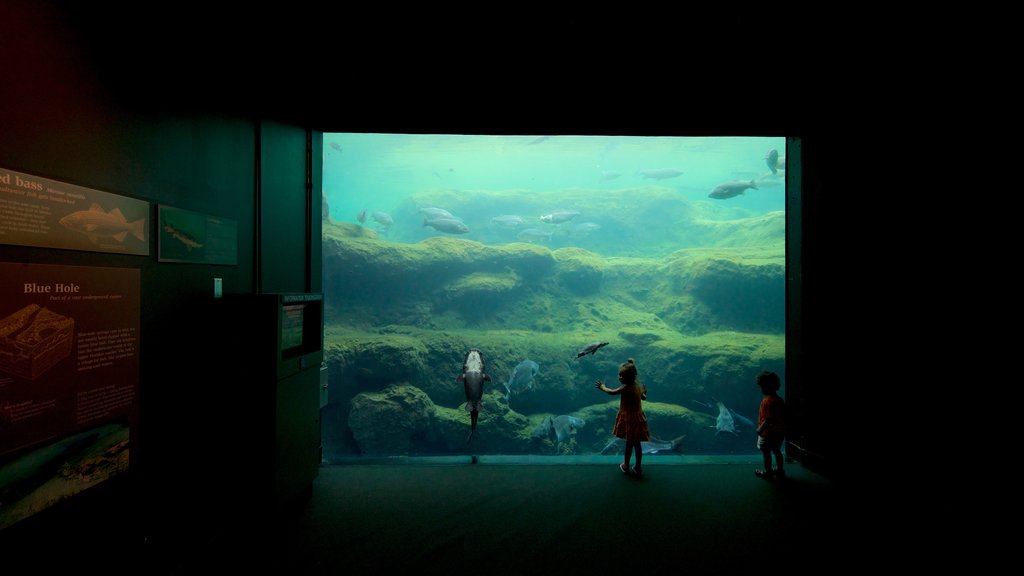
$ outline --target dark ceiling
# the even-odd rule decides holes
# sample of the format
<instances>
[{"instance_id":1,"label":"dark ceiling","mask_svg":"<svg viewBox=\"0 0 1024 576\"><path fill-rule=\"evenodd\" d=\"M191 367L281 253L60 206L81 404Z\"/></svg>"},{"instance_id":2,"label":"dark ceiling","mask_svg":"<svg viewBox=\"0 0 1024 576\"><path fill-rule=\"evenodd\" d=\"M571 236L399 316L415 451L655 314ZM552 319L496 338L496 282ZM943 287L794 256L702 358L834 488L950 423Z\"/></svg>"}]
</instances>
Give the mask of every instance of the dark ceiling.
<instances>
[{"instance_id":1,"label":"dark ceiling","mask_svg":"<svg viewBox=\"0 0 1024 576\"><path fill-rule=\"evenodd\" d=\"M8 75L20 74L70 99L79 93L109 100L122 110L198 111L255 116L297 123L325 131L551 134L758 135L804 135L813 128L803 105L805 90L787 69L779 53L736 52L737 46L709 44L677 29L638 28L605 21L600 27L566 18L537 17L535 22L521 16L518 21L426 18L386 7L377 15L280 8L215 11L197 3L156 3L140 7L96 8L94 3L12 1L1 60L11 57Z\"/></svg>"}]
</instances>

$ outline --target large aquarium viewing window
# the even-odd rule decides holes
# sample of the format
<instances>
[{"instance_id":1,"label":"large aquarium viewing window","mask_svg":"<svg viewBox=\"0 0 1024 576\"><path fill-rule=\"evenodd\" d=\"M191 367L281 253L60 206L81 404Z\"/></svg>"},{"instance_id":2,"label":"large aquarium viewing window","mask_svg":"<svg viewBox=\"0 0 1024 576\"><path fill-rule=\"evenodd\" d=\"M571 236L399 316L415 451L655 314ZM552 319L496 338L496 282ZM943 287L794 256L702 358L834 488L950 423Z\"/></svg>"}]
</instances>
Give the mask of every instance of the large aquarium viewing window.
<instances>
[{"instance_id":1,"label":"large aquarium viewing window","mask_svg":"<svg viewBox=\"0 0 1024 576\"><path fill-rule=\"evenodd\" d=\"M649 394L643 405L652 437L644 453L666 458L698 454L756 454L754 423L762 396L754 377L764 369L779 373L786 391L786 137L522 136L325 133L323 142L325 359L329 370L329 401L323 412L324 461L363 457L484 455L579 456L621 453L623 444L611 434L620 400L595 388L598 379L617 387L618 366L632 357ZM468 442L471 419L464 384L458 380L470 349L480 350L486 375L477 428Z\"/></svg>"}]
</instances>

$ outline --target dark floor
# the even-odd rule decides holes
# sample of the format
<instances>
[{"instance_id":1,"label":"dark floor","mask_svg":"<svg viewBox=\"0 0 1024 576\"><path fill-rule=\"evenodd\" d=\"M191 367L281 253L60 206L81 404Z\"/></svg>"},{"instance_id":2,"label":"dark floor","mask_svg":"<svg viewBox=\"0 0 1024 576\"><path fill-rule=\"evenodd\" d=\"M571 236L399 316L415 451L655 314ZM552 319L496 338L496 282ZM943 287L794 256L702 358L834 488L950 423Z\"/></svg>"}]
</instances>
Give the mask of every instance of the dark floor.
<instances>
[{"instance_id":1,"label":"dark floor","mask_svg":"<svg viewBox=\"0 0 1024 576\"><path fill-rule=\"evenodd\" d=\"M125 536L94 552L81 566L133 574L238 574L248 572L287 574L605 574L628 570L640 574L735 574L783 571L789 574L818 574L870 565L880 545L849 533L868 514L858 490L791 462L786 481L769 482L753 476L757 457L678 464L647 457L643 479L621 475L615 459L584 464L430 463L324 465L308 496L291 510L276 515L252 508L225 517L224 510L197 515L193 524L160 530L152 537ZM41 567L77 565L44 557ZM49 550L66 550L66 533Z\"/></svg>"}]
</instances>

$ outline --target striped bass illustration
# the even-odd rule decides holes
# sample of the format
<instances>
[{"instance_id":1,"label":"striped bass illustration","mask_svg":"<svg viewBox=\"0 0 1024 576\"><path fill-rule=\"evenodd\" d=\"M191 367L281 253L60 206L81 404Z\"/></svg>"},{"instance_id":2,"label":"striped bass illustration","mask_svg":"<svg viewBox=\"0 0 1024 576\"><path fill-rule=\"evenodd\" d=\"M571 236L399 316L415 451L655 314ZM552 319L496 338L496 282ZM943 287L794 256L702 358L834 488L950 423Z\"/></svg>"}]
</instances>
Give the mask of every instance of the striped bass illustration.
<instances>
[{"instance_id":1,"label":"striped bass illustration","mask_svg":"<svg viewBox=\"0 0 1024 576\"><path fill-rule=\"evenodd\" d=\"M133 222L128 222L122 212L116 207L107 213L98 203L92 203L89 209L75 212L62 217L58 222L69 229L86 235L93 243L97 242L99 237L111 237L122 243L129 233L141 241L145 241L145 219L141 218Z\"/></svg>"}]
</instances>

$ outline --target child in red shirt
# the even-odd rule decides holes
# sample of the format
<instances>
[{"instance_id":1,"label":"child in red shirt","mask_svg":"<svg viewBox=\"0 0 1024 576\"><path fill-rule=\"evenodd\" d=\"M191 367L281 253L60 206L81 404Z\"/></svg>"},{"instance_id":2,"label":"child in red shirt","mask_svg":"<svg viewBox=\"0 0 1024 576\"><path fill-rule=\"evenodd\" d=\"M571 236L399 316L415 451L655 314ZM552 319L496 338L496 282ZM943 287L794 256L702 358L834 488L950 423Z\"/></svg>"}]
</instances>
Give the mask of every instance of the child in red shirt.
<instances>
[{"instance_id":1,"label":"child in red shirt","mask_svg":"<svg viewBox=\"0 0 1024 576\"><path fill-rule=\"evenodd\" d=\"M756 377L756 382L764 396L760 404L758 413L757 440L757 447L763 454L764 469L755 470L755 475L764 479L785 478L783 459L781 450L785 432L785 402L777 393L781 386L780 378L776 373L765 370ZM771 463L773 453L775 457L776 467L773 474Z\"/></svg>"}]
</instances>

